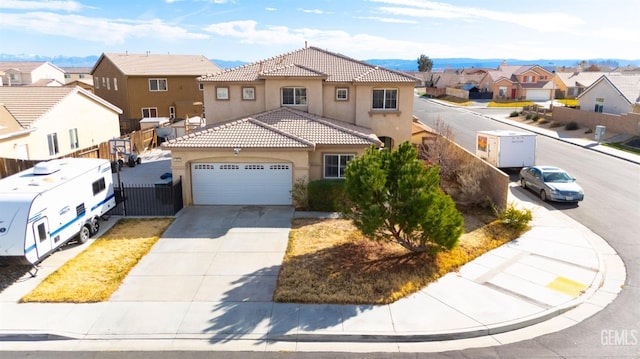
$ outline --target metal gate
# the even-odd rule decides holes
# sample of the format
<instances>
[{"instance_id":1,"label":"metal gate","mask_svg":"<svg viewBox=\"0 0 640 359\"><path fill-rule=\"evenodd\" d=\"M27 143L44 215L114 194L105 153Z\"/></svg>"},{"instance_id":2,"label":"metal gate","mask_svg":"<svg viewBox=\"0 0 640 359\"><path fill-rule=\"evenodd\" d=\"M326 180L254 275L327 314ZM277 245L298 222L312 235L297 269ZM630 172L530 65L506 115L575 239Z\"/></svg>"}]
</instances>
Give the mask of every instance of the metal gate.
<instances>
[{"instance_id":1,"label":"metal gate","mask_svg":"<svg viewBox=\"0 0 640 359\"><path fill-rule=\"evenodd\" d=\"M180 178L176 183L139 184L126 186L128 185L122 183L114 188L117 206L109 213L114 215L133 216L173 216L183 207L182 190L182 182Z\"/></svg>"}]
</instances>

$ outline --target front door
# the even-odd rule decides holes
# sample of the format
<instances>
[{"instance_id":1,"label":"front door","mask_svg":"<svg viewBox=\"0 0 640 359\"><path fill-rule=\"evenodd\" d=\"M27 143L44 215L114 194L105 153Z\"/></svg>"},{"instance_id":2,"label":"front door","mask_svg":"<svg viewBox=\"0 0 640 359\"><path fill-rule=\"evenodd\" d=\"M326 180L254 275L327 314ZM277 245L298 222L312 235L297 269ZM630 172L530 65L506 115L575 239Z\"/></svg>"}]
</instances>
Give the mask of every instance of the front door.
<instances>
[{"instance_id":1,"label":"front door","mask_svg":"<svg viewBox=\"0 0 640 359\"><path fill-rule=\"evenodd\" d=\"M39 258L47 254L52 248L47 217L44 217L33 223L33 233L37 251L38 257Z\"/></svg>"}]
</instances>

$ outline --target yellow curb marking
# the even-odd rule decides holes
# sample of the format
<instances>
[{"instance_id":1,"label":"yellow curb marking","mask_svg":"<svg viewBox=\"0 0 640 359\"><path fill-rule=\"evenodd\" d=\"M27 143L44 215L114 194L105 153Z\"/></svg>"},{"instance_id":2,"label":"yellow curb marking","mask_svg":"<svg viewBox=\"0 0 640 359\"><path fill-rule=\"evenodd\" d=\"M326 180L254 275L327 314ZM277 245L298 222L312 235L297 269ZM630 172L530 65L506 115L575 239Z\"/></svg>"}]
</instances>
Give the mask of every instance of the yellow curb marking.
<instances>
[{"instance_id":1,"label":"yellow curb marking","mask_svg":"<svg viewBox=\"0 0 640 359\"><path fill-rule=\"evenodd\" d=\"M578 297L587 289L587 285L564 277L558 276L546 286L546 287L563 293L574 297Z\"/></svg>"}]
</instances>

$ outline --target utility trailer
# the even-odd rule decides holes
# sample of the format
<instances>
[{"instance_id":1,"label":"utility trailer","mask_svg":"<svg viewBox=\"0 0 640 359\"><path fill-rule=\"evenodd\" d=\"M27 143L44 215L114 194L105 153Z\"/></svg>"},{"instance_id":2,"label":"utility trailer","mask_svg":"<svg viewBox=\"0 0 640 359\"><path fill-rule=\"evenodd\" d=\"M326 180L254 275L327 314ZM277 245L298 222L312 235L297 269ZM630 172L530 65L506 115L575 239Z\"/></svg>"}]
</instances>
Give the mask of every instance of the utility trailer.
<instances>
[{"instance_id":1,"label":"utility trailer","mask_svg":"<svg viewBox=\"0 0 640 359\"><path fill-rule=\"evenodd\" d=\"M0 257L28 264L36 264L64 244L75 238L80 243L84 243L99 231L99 219L116 206L115 200L111 164L108 160L84 158L66 158L37 163L33 168L15 174L0 180Z\"/></svg>"},{"instance_id":2,"label":"utility trailer","mask_svg":"<svg viewBox=\"0 0 640 359\"><path fill-rule=\"evenodd\" d=\"M535 165L536 141L536 134L522 131L500 130L491 130L489 131L478 131L476 137L476 156L488 162L498 168L520 168Z\"/></svg>"}]
</instances>

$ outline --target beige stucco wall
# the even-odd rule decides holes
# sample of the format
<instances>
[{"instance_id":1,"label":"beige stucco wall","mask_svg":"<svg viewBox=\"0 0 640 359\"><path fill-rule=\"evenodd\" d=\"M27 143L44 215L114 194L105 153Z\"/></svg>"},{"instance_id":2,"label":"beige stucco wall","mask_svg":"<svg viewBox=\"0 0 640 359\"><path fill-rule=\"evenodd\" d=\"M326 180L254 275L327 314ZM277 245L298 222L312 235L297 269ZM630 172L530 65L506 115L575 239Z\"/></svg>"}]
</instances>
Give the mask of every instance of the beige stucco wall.
<instances>
[{"instance_id":1,"label":"beige stucco wall","mask_svg":"<svg viewBox=\"0 0 640 359\"><path fill-rule=\"evenodd\" d=\"M212 124L229 120L242 118L257 113L263 112L265 108L264 82L255 82L215 84L210 82L204 82L204 89L203 93L205 114L207 120L207 124ZM216 100L216 88L221 86L229 88L229 100ZM251 87L255 89L255 100L243 100L242 95L242 89L245 87Z\"/></svg>"},{"instance_id":2,"label":"beige stucco wall","mask_svg":"<svg viewBox=\"0 0 640 359\"><path fill-rule=\"evenodd\" d=\"M394 141L396 147L401 143L411 140L413 114L414 88L413 83L409 84L382 84L360 85L356 87L356 125L370 128L375 132L378 137L391 137ZM379 88L393 88L398 89L398 110L372 110L372 91Z\"/></svg>"},{"instance_id":3,"label":"beige stucco wall","mask_svg":"<svg viewBox=\"0 0 640 359\"><path fill-rule=\"evenodd\" d=\"M580 108L585 111L594 111L596 103L603 104L603 113L616 114L621 114L633 112L633 106L620 95L618 90L613 88L611 84L606 80L602 80L583 93L579 98ZM597 97L603 99L603 102L596 102Z\"/></svg>"},{"instance_id":4,"label":"beige stucco wall","mask_svg":"<svg viewBox=\"0 0 640 359\"><path fill-rule=\"evenodd\" d=\"M34 70L31 74L31 83L37 82L38 80L45 79L53 79L63 84L65 84L64 73L61 69L57 68L50 63L46 63Z\"/></svg>"},{"instance_id":5,"label":"beige stucco wall","mask_svg":"<svg viewBox=\"0 0 640 359\"><path fill-rule=\"evenodd\" d=\"M20 146L27 145L29 160L45 160L60 157L83 148L90 147L120 136L118 113L107 107L81 94L76 93L63 99L60 103L33 124L35 131L26 136L22 136L3 143L1 149L4 157L13 158L18 158ZM59 153L53 156L49 155L47 134L57 133ZM79 148L71 149L69 130L77 127Z\"/></svg>"},{"instance_id":6,"label":"beige stucco wall","mask_svg":"<svg viewBox=\"0 0 640 359\"><path fill-rule=\"evenodd\" d=\"M233 149L197 150L172 149L171 153L172 161L171 166L172 174L174 181L182 177L183 199L184 206L193 205L191 186L191 164L207 162L252 163L289 163L293 165L292 177L292 183L299 181L307 182L323 178L323 159L325 154L353 154L360 157L367 149L361 146L318 146L315 151L297 150L288 151L284 150L273 151L243 148L238 155L233 155Z\"/></svg>"},{"instance_id":7,"label":"beige stucco wall","mask_svg":"<svg viewBox=\"0 0 640 359\"><path fill-rule=\"evenodd\" d=\"M193 200L191 188L191 163L214 162L245 163L258 163L262 162L281 163L289 163L293 165L292 180L294 184L297 178L309 178L309 166L308 151L304 150L288 151L272 151L258 150L243 148L237 156L233 154L233 149L184 150L178 149L172 149L171 154L172 161L171 166L174 181L182 178L183 203L185 207L193 204Z\"/></svg>"},{"instance_id":8,"label":"beige stucco wall","mask_svg":"<svg viewBox=\"0 0 640 359\"><path fill-rule=\"evenodd\" d=\"M260 83L204 83L204 102L207 124L212 124L248 116L257 113L282 107L280 95L282 87L303 87L307 89L307 106L290 106L297 109L321 116L346 122L372 129L380 137L384 136L393 138L395 146L405 141L411 141L411 127L413 116L414 84L365 84L354 86L348 86L341 84L328 84L319 79L270 79ZM371 110L373 88L393 88L398 89L398 110ZM242 101L241 90L243 86L255 86L256 101ZM349 101L335 101L335 91L336 87L349 87ZM229 100L215 100L216 89L221 85L229 88Z\"/></svg>"}]
</instances>

